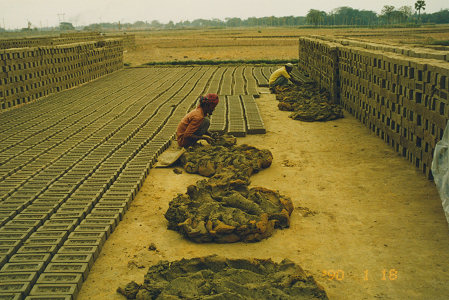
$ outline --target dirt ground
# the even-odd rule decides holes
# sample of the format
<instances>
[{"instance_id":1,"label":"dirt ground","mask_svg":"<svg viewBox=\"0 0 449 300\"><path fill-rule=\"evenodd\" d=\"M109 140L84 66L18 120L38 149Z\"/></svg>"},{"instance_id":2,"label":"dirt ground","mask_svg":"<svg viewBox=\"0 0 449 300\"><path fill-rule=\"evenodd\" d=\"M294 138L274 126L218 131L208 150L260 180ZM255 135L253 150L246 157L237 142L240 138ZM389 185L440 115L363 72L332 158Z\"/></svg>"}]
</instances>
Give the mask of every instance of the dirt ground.
<instances>
[{"instance_id":1,"label":"dirt ground","mask_svg":"<svg viewBox=\"0 0 449 300\"><path fill-rule=\"evenodd\" d=\"M391 45L411 46L415 45L424 46L436 40L449 40L449 29L448 25L440 25L415 28L300 28L290 27L272 28L268 27L254 28L201 29L193 30L177 30L141 31L133 32L136 37L136 49L124 52L124 62L132 66L136 66L150 62L168 62L192 60L196 61L255 60L270 60L274 59L293 60L298 59L298 40L299 36L318 35L325 35L337 38L345 38L373 42L381 42Z\"/></svg>"},{"instance_id":2,"label":"dirt ground","mask_svg":"<svg viewBox=\"0 0 449 300\"><path fill-rule=\"evenodd\" d=\"M267 134L239 138L239 142L271 150L274 156L272 166L251 177L252 185L273 189L291 197L295 206L290 229L276 231L272 237L257 243L213 244L194 244L176 232L167 230L167 222L164 217L169 201L201 177L184 173L177 175L170 169L152 169L144 184L123 220L106 243L81 290L78 299L125 299L115 291L119 285L134 280L141 284L148 267L159 260L174 260L216 254L232 258L270 258L277 262L289 258L303 267L325 288L330 299L449 299L449 248L448 227L435 186L408 162L346 112L344 119L322 123L305 123L288 118L289 112L279 111L273 95L265 94L257 100L267 129ZM148 250L151 243L156 246L156 250Z\"/></svg>"}]
</instances>

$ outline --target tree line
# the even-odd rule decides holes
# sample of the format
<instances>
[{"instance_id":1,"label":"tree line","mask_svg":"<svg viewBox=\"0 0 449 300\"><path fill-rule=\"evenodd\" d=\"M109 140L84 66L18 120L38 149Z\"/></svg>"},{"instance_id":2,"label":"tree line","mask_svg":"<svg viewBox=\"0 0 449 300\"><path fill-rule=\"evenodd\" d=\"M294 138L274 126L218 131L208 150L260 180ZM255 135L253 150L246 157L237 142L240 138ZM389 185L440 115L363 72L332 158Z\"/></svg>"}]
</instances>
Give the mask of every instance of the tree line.
<instances>
[{"instance_id":1,"label":"tree line","mask_svg":"<svg viewBox=\"0 0 449 300\"><path fill-rule=\"evenodd\" d=\"M449 9L442 10L431 14L421 14L421 10L425 10L425 2L422 0L418 0L415 4L415 12L411 6L404 6L397 8L390 5L384 5L380 14L376 14L376 12L372 11L354 9L350 7L340 7L328 13L318 10L310 9L306 17L306 24L317 26L322 25L324 26L341 25L372 26L376 26L413 23L433 23L438 24L449 23Z\"/></svg>"},{"instance_id":2,"label":"tree line","mask_svg":"<svg viewBox=\"0 0 449 300\"><path fill-rule=\"evenodd\" d=\"M86 26L77 27L76 29L81 29L99 31L106 30L137 29L169 29L192 28L257 27L268 27L323 26L391 26L402 24L409 26L420 23L440 24L449 23L449 9L445 9L431 14L424 13L426 4L424 0L417 0L414 5L414 9L410 6L403 6L396 8L390 5L385 5L382 9L380 14L369 10L360 10L345 6L334 9L328 13L314 9L310 9L306 16L291 16L277 17L273 16L265 17L252 17L245 19L236 18L216 19L196 19L192 21L187 20L178 22L169 21L168 23L162 23L156 20L150 21L137 21L133 23L97 23ZM0 27L0 32L5 30Z\"/></svg>"},{"instance_id":3,"label":"tree line","mask_svg":"<svg viewBox=\"0 0 449 300\"><path fill-rule=\"evenodd\" d=\"M88 30L121 29L169 29L192 28L214 28L237 27L283 27L288 26L292 27L299 26L386 26L398 24L406 24L427 23L440 24L449 23L449 9L442 10L431 14L421 13L413 10L411 6L404 6L397 8L393 6L385 5L379 15L375 11L364 10L360 10L345 6L337 8L328 13L319 10L311 9L306 16L262 17L253 17L245 19L235 18L226 18L225 20L215 19L196 19L192 21L187 20L175 23L172 21L164 24L156 20L149 22L139 21L132 23L106 23L92 24L84 28Z\"/></svg>"}]
</instances>

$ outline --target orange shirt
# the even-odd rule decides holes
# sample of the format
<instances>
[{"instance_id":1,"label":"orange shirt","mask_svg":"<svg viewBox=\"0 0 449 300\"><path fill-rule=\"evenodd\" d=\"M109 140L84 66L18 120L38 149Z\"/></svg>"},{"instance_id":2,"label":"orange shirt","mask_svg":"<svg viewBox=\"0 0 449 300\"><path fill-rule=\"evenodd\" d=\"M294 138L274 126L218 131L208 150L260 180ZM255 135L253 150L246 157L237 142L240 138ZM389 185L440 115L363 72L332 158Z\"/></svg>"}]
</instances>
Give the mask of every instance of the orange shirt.
<instances>
[{"instance_id":1,"label":"orange shirt","mask_svg":"<svg viewBox=\"0 0 449 300\"><path fill-rule=\"evenodd\" d=\"M183 118L180 122L177 128L177 133L176 131L178 146L183 147L190 143L194 142L190 137L198 130L204 119L204 112L200 106L190 112L186 115Z\"/></svg>"}]
</instances>

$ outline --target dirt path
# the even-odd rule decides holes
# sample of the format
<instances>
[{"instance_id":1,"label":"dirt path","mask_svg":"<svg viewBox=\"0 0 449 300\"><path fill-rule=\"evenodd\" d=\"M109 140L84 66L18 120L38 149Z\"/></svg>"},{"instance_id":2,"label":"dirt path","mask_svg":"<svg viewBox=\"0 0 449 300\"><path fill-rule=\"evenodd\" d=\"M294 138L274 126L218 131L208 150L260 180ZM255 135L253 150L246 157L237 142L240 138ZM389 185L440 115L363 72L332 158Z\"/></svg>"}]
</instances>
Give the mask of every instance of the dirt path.
<instances>
[{"instance_id":1,"label":"dirt path","mask_svg":"<svg viewBox=\"0 0 449 300\"><path fill-rule=\"evenodd\" d=\"M239 142L270 149L275 157L272 166L252 177L252 184L278 190L283 194L291 197L296 208L292 215L292 225L290 229L275 232L269 239L253 244L240 243L223 245L209 244L195 244L184 239L177 233L166 229L167 222L163 216L171 199L201 177L184 173L177 176L172 169L153 169L122 222L106 243L81 290L78 299L125 299L115 292L118 285L134 280L140 284L148 267L161 259L170 260L215 254L236 258L271 258L278 263L284 258L290 258L312 274L326 289L330 299L446 299L449 295L449 243L448 228L434 184L426 179L415 168L346 112L344 119L325 123L305 123L288 119L288 112L278 111L273 95L264 95L257 101L267 128L267 134L240 138ZM147 249L152 242L157 246L156 252ZM299 209L306 206L311 212Z\"/></svg>"}]
</instances>

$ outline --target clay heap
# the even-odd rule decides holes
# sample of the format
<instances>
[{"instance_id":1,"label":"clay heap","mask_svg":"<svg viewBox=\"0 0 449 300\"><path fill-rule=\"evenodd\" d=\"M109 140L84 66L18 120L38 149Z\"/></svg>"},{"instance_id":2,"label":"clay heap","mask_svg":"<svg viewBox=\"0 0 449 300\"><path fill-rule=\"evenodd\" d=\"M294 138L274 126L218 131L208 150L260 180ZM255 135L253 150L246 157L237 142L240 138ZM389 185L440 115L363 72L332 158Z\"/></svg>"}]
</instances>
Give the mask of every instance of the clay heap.
<instances>
[{"instance_id":1,"label":"clay heap","mask_svg":"<svg viewBox=\"0 0 449 300\"><path fill-rule=\"evenodd\" d=\"M216 142L209 146L197 146L189 148L183 155L180 160L186 172L199 174L210 178L206 180L200 180L194 185L188 186L186 194L180 194L169 203L169 208L165 214L165 218L169 221L168 228L179 232L195 242L210 242L227 243L241 241L250 242L259 241L272 235L275 228L284 228L289 227L293 205L291 200L274 191L259 187L248 188L251 175L271 165L273 155L267 150L262 150L246 145L235 146L235 139L228 137L215 137Z\"/></svg>"},{"instance_id":2,"label":"clay heap","mask_svg":"<svg viewBox=\"0 0 449 300\"><path fill-rule=\"evenodd\" d=\"M328 121L343 118L343 112L341 106L329 103L329 94L325 90L321 90L313 83L304 83L300 85L281 87L276 87L276 99L279 100L278 108L283 111L292 111L292 113L289 117L296 120L306 121L310 122L315 121Z\"/></svg>"},{"instance_id":3,"label":"clay heap","mask_svg":"<svg viewBox=\"0 0 449 300\"><path fill-rule=\"evenodd\" d=\"M117 290L129 299L149 300L154 299L328 299L325 290L318 285L312 276L307 276L301 267L286 259L279 264L270 260L254 259L228 259L216 256L210 256L201 258L185 259L172 262L162 261L150 267L144 278L144 282L141 286L134 282L130 283L123 288Z\"/></svg>"}]
</instances>

